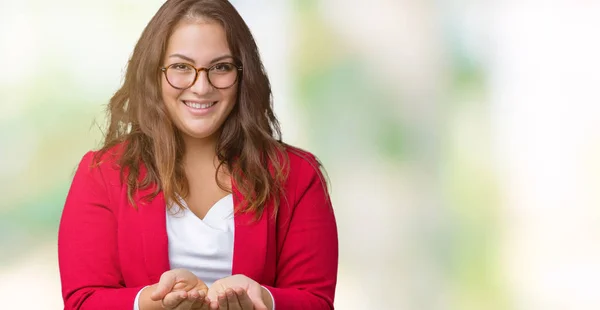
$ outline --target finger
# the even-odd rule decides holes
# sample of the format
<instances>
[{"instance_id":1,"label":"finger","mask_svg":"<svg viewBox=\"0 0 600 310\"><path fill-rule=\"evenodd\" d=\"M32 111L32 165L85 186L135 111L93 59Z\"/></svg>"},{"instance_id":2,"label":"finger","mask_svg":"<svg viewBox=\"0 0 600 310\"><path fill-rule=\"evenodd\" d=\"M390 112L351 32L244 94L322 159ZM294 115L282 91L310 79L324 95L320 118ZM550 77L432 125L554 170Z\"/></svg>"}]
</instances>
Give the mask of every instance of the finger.
<instances>
[{"instance_id":1,"label":"finger","mask_svg":"<svg viewBox=\"0 0 600 310\"><path fill-rule=\"evenodd\" d=\"M254 307L249 309L260 310L268 310L267 306L266 306L262 300L263 299L258 299L260 300L252 300L253 306Z\"/></svg>"},{"instance_id":2,"label":"finger","mask_svg":"<svg viewBox=\"0 0 600 310\"><path fill-rule=\"evenodd\" d=\"M218 300L212 300L210 303L210 310L219 310L219 304Z\"/></svg>"},{"instance_id":3,"label":"finger","mask_svg":"<svg viewBox=\"0 0 600 310\"><path fill-rule=\"evenodd\" d=\"M207 298L208 298L212 301L217 301L217 291L215 287L214 286L212 287L207 292Z\"/></svg>"},{"instance_id":4,"label":"finger","mask_svg":"<svg viewBox=\"0 0 600 310\"><path fill-rule=\"evenodd\" d=\"M204 305L207 305L201 309L205 310L204 309L208 310L212 309L211 304L212 306L212 302L211 300L208 296L206 297L205 297L204 301ZM218 305L217 303L217 307L218 309Z\"/></svg>"},{"instance_id":5,"label":"finger","mask_svg":"<svg viewBox=\"0 0 600 310\"><path fill-rule=\"evenodd\" d=\"M208 296L208 292L205 290L198 290L200 298L199 296L199 298L204 300L204 303L210 303L210 300Z\"/></svg>"},{"instance_id":6,"label":"finger","mask_svg":"<svg viewBox=\"0 0 600 310\"><path fill-rule=\"evenodd\" d=\"M161 304L163 308L168 309L174 308L179 306L183 301L187 300L187 292L183 291L178 291L180 292L171 292L166 295L161 301Z\"/></svg>"},{"instance_id":7,"label":"finger","mask_svg":"<svg viewBox=\"0 0 600 310\"><path fill-rule=\"evenodd\" d=\"M159 281L154 291L151 295L151 299L155 301L157 301L163 299L172 289L175 284L175 275L170 272L166 272L161 275L161 276Z\"/></svg>"},{"instance_id":8,"label":"finger","mask_svg":"<svg viewBox=\"0 0 600 310\"><path fill-rule=\"evenodd\" d=\"M206 304L206 309L209 309L211 302L207 292L203 290L199 290L199 301L202 301L205 306Z\"/></svg>"},{"instance_id":9,"label":"finger","mask_svg":"<svg viewBox=\"0 0 600 310\"><path fill-rule=\"evenodd\" d=\"M171 290L174 291L179 290L183 290L187 291L190 289L186 287L189 286L185 283L187 282L177 282L177 278Z\"/></svg>"},{"instance_id":10,"label":"finger","mask_svg":"<svg viewBox=\"0 0 600 310\"><path fill-rule=\"evenodd\" d=\"M193 289L193 290L188 291L188 299L198 300L200 297L200 292L197 290Z\"/></svg>"},{"instance_id":11,"label":"finger","mask_svg":"<svg viewBox=\"0 0 600 310\"><path fill-rule=\"evenodd\" d=\"M247 291L247 293L253 304L255 310L268 310L262 298L262 292L259 288L259 290L253 291L249 293Z\"/></svg>"},{"instance_id":12,"label":"finger","mask_svg":"<svg viewBox=\"0 0 600 310\"><path fill-rule=\"evenodd\" d=\"M195 287L194 287L195 289L208 291L209 289L207 285L202 280L198 278L197 281L198 281Z\"/></svg>"},{"instance_id":13,"label":"finger","mask_svg":"<svg viewBox=\"0 0 600 310\"><path fill-rule=\"evenodd\" d=\"M210 310L210 305L205 303L204 302L200 303L198 301L192 305L192 310Z\"/></svg>"},{"instance_id":14,"label":"finger","mask_svg":"<svg viewBox=\"0 0 600 310\"><path fill-rule=\"evenodd\" d=\"M195 301L193 300L186 299L180 303L177 307L173 308L173 310L191 310Z\"/></svg>"},{"instance_id":15,"label":"finger","mask_svg":"<svg viewBox=\"0 0 600 310\"><path fill-rule=\"evenodd\" d=\"M218 297L219 310L228 310L229 308L227 296L228 295L224 292L226 291L220 291L219 290L217 299Z\"/></svg>"},{"instance_id":16,"label":"finger","mask_svg":"<svg viewBox=\"0 0 600 310\"><path fill-rule=\"evenodd\" d=\"M248 295L245 289L241 288L235 288L235 293L237 296L241 309L242 310L253 310L254 306L252 301Z\"/></svg>"},{"instance_id":17,"label":"finger","mask_svg":"<svg viewBox=\"0 0 600 310\"><path fill-rule=\"evenodd\" d=\"M171 292L166 295L161 301L161 305L166 309L170 309L178 307L181 303L187 299L187 294L184 290L179 292Z\"/></svg>"},{"instance_id":18,"label":"finger","mask_svg":"<svg viewBox=\"0 0 600 310\"><path fill-rule=\"evenodd\" d=\"M199 296L194 304L193 303L192 309L195 310L209 310L210 306L210 302L208 298L206 296L206 292L202 291L196 291Z\"/></svg>"},{"instance_id":19,"label":"finger","mask_svg":"<svg viewBox=\"0 0 600 310\"><path fill-rule=\"evenodd\" d=\"M229 288L225 291L225 293L227 297L228 306L228 310L240 310L242 309L236 293L233 289Z\"/></svg>"}]
</instances>

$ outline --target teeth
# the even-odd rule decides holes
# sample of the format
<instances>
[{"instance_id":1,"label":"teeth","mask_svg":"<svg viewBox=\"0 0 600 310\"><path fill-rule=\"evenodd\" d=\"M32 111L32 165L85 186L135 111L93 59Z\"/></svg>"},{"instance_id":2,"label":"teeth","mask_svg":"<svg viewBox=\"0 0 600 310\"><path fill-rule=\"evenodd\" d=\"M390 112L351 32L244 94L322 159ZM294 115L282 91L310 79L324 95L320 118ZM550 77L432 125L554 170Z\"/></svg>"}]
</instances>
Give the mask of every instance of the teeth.
<instances>
[{"instance_id":1,"label":"teeth","mask_svg":"<svg viewBox=\"0 0 600 310\"><path fill-rule=\"evenodd\" d=\"M190 107L197 109L206 109L214 105L216 102L202 104L198 103L184 101L184 104Z\"/></svg>"}]
</instances>

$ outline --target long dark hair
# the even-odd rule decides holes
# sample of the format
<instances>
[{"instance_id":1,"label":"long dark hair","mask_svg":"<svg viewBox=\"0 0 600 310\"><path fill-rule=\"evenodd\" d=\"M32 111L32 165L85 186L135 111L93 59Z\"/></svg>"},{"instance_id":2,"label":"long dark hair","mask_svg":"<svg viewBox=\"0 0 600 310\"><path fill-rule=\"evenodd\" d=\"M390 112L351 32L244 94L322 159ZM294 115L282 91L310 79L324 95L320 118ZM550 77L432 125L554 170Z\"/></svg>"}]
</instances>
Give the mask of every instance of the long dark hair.
<instances>
[{"instance_id":1,"label":"long dark hair","mask_svg":"<svg viewBox=\"0 0 600 310\"><path fill-rule=\"evenodd\" d=\"M133 199L135 191L156 185L154 192L145 198L152 199L162 190L166 199L178 203L177 195L186 198L189 190L182 163L184 148L181 134L172 122L161 98L161 79L159 70L166 50L168 40L176 25L182 20L203 18L217 22L224 27L230 49L234 57L240 61L244 68L238 86L238 101L223 125L217 144L218 167L217 172L225 166L230 172L235 186L245 198L240 211L255 212L259 217L267 201L272 198L277 209L283 189L288 159L282 142L279 124L273 112L270 83L260 59L258 49L249 28L234 7L226 0L167 0L148 24L136 45L128 64L123 85L110 100L107 110L109 122L102 147L97 158L116 146L120 146L119 161L122 182L126 182L129 201L137 207ZM222 189L227 190L215 175L216 182ZM142 164L146 173L141 170Z\"/></svg>"}]
</instances>

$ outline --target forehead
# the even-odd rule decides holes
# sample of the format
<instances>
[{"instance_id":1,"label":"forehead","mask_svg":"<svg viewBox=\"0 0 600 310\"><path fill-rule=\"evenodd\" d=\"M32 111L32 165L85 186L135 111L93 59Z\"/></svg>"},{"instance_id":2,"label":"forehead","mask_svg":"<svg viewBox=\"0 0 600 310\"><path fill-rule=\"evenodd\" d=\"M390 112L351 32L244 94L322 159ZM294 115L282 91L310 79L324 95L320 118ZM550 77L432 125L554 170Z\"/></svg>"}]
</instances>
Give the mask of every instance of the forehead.
<instances>
[{"instance_id":1,"label":"forehead","mask_svg":"<svg viewBox=\"0 0 600 310\"><path fill-rule=\"evenodd\" d=\"M165 60L168 60L170 55L175 54L179 54L184 55L194 60L198 64L204 64L217 57L231 54L224 29L219 23L211 21L202 20L198 21L194 21L180 22L175 28L168 41L167 49L165 55Z\"/></svg>"}]
</instances>

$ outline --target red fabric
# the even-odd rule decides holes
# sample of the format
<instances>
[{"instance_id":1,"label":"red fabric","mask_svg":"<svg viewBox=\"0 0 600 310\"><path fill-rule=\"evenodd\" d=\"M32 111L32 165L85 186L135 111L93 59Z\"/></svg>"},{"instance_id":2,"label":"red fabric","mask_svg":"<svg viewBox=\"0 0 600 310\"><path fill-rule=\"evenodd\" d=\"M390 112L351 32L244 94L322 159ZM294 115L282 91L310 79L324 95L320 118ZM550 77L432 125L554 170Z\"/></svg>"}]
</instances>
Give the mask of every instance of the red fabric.
<instances>
[{"instance_id":1,"label":"red fabric","mask_svg":"<svg viewBox=\"0 0 600 310\"><path fill-rule=\"evenodd\" d=\"M58 240L59 265L65 309L93 310L98 309L131 310L137 293L142 287L156 283L162 273L170 269L168 258L168 240L166 230L165 201L162 193L149 202L143 202L140 198L151 192L151 188L136 194L137 210L128 203L126 187L121 183L115 155L110 152L104 155L99 165L92 165L95 152L88 152L80 162L67 197L60 224ZM256 222L251 214L235 214L233 274L244 274L268 288L274 297L277 310L298 309L332 309L337 278L338 252L337 230L332 207L316 160L310 153L290 148L288 152L290 167L285 196L282 200L276 219L272 215L273 205L266 206L266 213ZM234 203L237 207L243 198L234 186L233 191Z\"/></svg>"}]
</instances>

